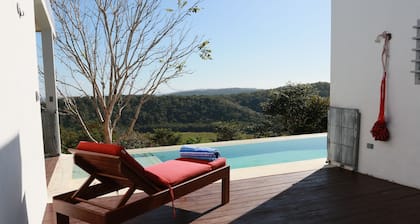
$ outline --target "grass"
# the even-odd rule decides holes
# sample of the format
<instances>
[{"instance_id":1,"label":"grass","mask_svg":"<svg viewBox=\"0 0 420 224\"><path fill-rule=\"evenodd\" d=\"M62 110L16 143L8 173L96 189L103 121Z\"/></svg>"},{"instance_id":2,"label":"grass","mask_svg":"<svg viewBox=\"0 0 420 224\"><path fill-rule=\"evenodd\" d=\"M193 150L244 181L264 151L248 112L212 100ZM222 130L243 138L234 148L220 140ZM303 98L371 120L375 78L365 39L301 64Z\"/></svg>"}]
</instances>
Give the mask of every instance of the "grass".
<instances>
[{"instance_id":1,"label":"grass","mask_svg":"<svg viewBox=\"0 0 420 224\"><path fill-rule=\"evenodd\" d=\"M181 144L190 144L205 143L212 142L216 141L217 137L217 134L213 132L178 132L175 134L179 134L181 137Z\"/></svg>"}]
</instances>

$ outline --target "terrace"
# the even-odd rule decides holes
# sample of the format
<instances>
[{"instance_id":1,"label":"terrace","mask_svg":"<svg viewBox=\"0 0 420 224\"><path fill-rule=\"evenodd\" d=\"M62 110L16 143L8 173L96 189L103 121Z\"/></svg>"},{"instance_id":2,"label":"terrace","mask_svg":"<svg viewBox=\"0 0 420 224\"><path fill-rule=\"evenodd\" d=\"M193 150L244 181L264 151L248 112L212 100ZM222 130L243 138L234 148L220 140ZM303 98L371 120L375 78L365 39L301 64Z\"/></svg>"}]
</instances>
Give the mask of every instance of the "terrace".
<instances>
[{"instance_id":1,"label":"terrace","mask_svg":"<svg viewBox=\"0 0 420 224\"><path fill-rule=\"evenodd\" d=\"M175 201L177 212L177 217L173 219L170 205L163 206L127 222L128 223L256 223L263 221L267 223L399 223L417 223L420 219L420 215L417 211L420 206L420 191L415 189L339 168L323 168L312 170L235 180L231 180L231 200L227 205L218 206L220 199L220 183L215 183L199 190ZM55 223L52 205L48 203L43 223ZM47 167L53 167L56 159L49 159L46 163ZM118 195L100 199L112 203ZM70 219L70 223L84 223L77 220ZM133 197L142 197L141 192Z\"/></svg>"},{"instance_id":2,"label":"terrace","mask_svg":"<svg viewBox=\"0 0 420 224\"><path fill-rule=\"evenodd\" d=\"M231 179L231 202L223 206L218 206L220 185L216 183L199 190L176 201L177 219L172 218L170 204L161 207L126 223L328 223L419 223L420 219L420 178L416 168L420 164L418 131L420 126L418 115L420 108L418 101L406 102L419 94L420 74L419 68L420 58L420 2L413 0L398 2L373 0L369 1L332 1L331 58L331 106L351 108L357 108L361 114L356 173L335 167L322 167L299 170L287 169L286 173L267 173L244 178ZM2 181L0 196L0 223L40 223L44 216L43 223L55 223L51 204L47 202L46 185L44 181L43 156L56 154L42 151L42 135L37 77L34 25L37 31L41 31L44 44L44 61L47 78L46 84L51 94L46 94L52 103L47 108L52 116L56 108L53 71L51 46L54 30L48 15L44 0L35 0L33 8L32 1L2 2L3 28L8 35L3 35L2 68L4 75L0 77L3 84L0 95L5 108L2 112L2 134L0 138L0 177ZM377 115L382 67L379 58L382 46L374 43L375 36L385 30L392 33L386 113L392 138L387 142L373 141L370 131ZM51 180L52 174L59 164L58 157L45 159L47 183ZM115 200L113 196L100 199L106 201ZM51 145L60 145L59 142L50 142ZM56 113L50 120L56 120ZM142 197L140 192L136 197Z\"/></svg>"}]
</instances>

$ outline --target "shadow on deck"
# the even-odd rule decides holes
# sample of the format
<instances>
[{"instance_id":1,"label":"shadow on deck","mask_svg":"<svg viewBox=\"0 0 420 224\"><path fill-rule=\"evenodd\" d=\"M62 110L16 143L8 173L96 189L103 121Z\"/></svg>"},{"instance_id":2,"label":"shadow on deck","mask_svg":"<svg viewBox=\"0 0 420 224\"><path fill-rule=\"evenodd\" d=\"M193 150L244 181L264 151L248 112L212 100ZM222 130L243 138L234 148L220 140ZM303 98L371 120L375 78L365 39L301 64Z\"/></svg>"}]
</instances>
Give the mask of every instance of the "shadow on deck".
<instances>
[{"instance_id":1,"label":"shadow on deck","mask_svg":"<svg viewBox=\"0 0 420 224\"><path fill-rule=\"evenodd\" d=\"M227 205L219 206L220 200L220 183L216 183L199 190L175 201L177 217L173 219L171 208L168 204L125 223L146 223L150 224L159 223L238 223L420 223L420 190L407 187L364 175L336 168L326 168L317 170L284 174L240 180L231 181L231 201ZM44 223L54 223L54 216L51 205L49 203L45 216ZM100 199L112 201L116 199L111 197ZM70 223L83 223L72 219Z\"/></svg>"}]
</instances>

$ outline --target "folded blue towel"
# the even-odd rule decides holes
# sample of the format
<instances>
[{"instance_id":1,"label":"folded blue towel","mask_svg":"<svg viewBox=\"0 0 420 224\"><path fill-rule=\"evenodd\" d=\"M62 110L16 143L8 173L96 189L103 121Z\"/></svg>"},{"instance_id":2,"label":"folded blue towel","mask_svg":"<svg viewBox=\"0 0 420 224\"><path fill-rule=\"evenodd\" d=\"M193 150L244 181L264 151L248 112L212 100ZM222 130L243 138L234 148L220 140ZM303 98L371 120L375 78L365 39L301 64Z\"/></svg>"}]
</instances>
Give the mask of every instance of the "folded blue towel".
<instances>
[{"instance_id":1,"label":"folded blue towel","mask_svg":"<svg viewBox=\"0 0 420 224\"><path fill-rule=\"evenodd\" d=\"M180 150L180 154L181 158L186 158L199 159L208 161L212 161L218 158L220 154L219 153L217 150L218 149L210 148L197 147L187 146L182 146Z\"/></svg>"},{"instance_id":2,"label":"folded blue towel","mask_svg":"<svg viewBox=\"0 0 420 224\"><path fill-rule=\"evenodd\" d=\"M186 146L185 145L181 147L180 152L211 152L209 153L217 152L217 149L213 148L202 147Z\"/></svg>"}]
</instances>

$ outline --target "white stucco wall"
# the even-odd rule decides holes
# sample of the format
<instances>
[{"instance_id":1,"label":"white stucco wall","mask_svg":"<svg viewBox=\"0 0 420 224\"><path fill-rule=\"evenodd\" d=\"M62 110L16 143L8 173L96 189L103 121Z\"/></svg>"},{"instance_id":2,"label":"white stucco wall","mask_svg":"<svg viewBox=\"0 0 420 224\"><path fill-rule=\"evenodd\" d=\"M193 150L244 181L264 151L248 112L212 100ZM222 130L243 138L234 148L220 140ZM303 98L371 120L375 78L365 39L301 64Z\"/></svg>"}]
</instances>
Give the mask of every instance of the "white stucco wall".
<instances>
[{"instance_id":1,"label":"white stucco wall","mask_svg":"<svg viewBox=\"0 0 420 224\"><path fill-rule=\"evenodd\" d=\"M1 106L0 115L0 223L42 223L47 198L43 150L40 105L36 98L38 87L34 10L33 0L25 0L11 1L0 1L0 25L1 29L0 42L0 102ZM17 11L17 2L24 14L20 19Z\"/></svg>"},{"instance_id":2,"label":"white stucco wall","mask_svg":"<svg viewBox=\"0 0 420 224\"><path fill-rule=\"evenodd\" d=\"M420 188L420 174L418 170L420 166L420 85L414 85L414 74L409 72L414 69L414 64L410 61L415 58L415 54L412 50L416 45L412 37L416 36L416 30L412 28L420 17L420 0L403 0L399 1L391 0L332 0L331 88L331 105L350 108L358 108L361 113L361 123L359 165L359 172L396 182L401 184ZM390 58L386 107L386 118L391 137L390 141L386 142L375 141L371 136L370 131L378 116L380 83L382 76L382 67L380 59L383 43L374 43L376 36L384 31L392 32L392 38L390 42ZM367 149L366 143L374 143L374 149Z\"/></svg>"}]
</instances>

